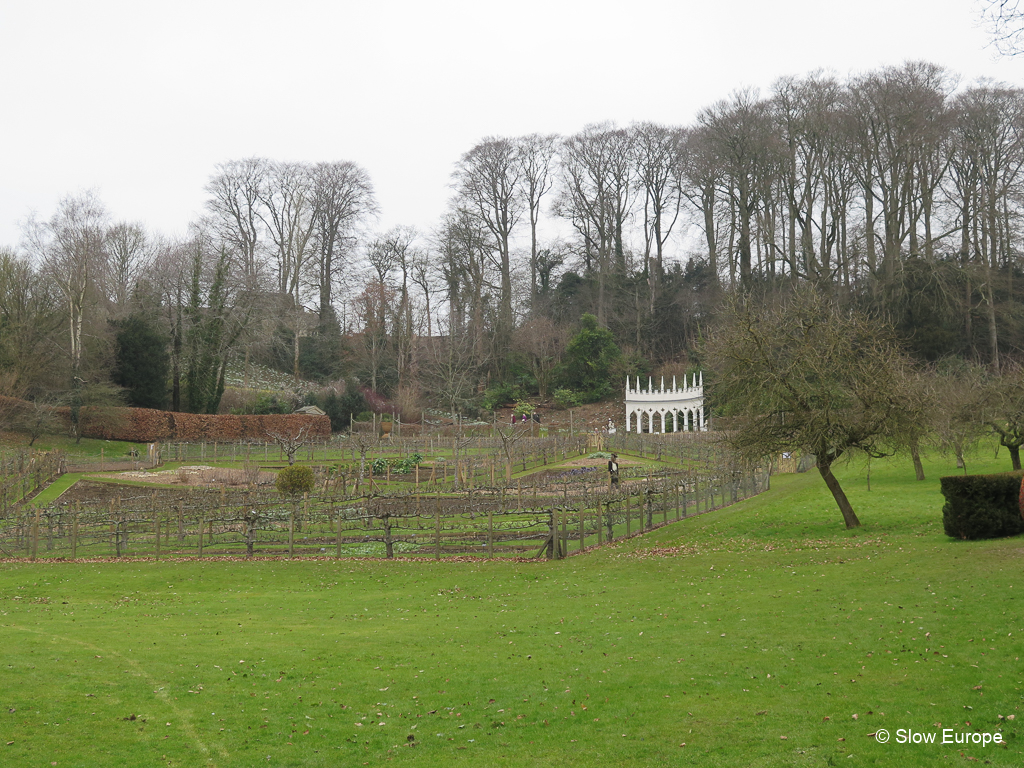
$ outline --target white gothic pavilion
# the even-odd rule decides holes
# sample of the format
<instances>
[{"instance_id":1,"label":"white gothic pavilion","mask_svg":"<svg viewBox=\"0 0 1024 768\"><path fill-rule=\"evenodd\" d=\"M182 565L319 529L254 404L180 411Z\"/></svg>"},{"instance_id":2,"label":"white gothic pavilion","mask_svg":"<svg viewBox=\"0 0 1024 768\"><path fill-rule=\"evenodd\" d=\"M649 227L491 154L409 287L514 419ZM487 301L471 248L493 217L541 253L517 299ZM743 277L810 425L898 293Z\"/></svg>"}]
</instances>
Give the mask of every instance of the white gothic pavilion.
<instances>
[{"instance_id":1,"label":"white gothic pavilion","mask_svg":"<svg viewBox=\"0 0 1024 768\"><path fill-rule=\"evenodd\" d=\"M707 427L704 409L703 373L693 375L691 384L687 384L687 378L684 374L682 387L677 386L676 377L672 377L672 386L667 390L662 376L660 389L654 389L651 376L646 390L642 389L638 376L634 387L627 376L625 401L626 409L626 431L643 432L643 417L647 415L647 432L686 431L705 431ZM656 429L655 415L660 415L660 429Z\"/></svg>"}]
</instances>

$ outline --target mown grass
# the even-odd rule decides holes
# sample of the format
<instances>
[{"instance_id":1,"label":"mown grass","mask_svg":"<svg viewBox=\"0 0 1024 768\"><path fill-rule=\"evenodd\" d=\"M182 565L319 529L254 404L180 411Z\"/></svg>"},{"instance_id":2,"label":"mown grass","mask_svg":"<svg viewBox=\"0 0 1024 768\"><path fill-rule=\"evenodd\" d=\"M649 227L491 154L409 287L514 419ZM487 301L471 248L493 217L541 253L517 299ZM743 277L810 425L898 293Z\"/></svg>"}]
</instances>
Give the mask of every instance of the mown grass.
<instances>
[{"instance_id":1,"label":"mown grass","mask_svg":"<svg viewBox=\"0 0 1024 768\"><path fill-rule=\"evenodd\" d=\"M49 563L0 565L0 637L6 649L0 672L0 757L4 765L334 766L396 764L639 766L932 765L973 758L1008 767L1022 764L1024 538L958 543L942 534L938 475L954 470L936 460L926 465L928 481L915 483L909 461L874 462L869 493L863 466L846 467L841 476L864 525L848 533L817 474L773 478L773 490L759 498L672 525L597 552L549 563L318 560ZM1007 746L896 744L899 729L1002 732ZM868 735L887 727L894 739L884 746ZM971 471L998 471L1005 462L980 462Z\"/></svg>"}]
</instances>

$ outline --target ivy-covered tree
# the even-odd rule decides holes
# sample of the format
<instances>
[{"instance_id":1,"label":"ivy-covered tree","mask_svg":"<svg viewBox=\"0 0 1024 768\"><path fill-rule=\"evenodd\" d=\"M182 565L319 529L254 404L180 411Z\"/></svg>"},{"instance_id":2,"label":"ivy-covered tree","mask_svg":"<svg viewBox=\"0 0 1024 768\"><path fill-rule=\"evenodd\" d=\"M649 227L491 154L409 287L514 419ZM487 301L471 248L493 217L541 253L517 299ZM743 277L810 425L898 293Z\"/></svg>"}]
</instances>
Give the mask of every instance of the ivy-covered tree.
<instances>
[{"instance_id":1,"label":"ivy-covered tree","mask_svg":"<svg viewBox=\"0 0 1024 768\"><path fill-rule=\"evenodd\" d=\"M227 279L228 256L222 250L217 261L204 306L201 280L203 261L201 248L197 246L193 260L189 302L184 313L186 322L185 341L186 370L184 385L187 410L194 413L216 414L224 391L228 353L239 337L245 325L245 317L236 317L229 301Z\"/></svg>"},{"instance_id":2,"label":"ivy-covered tree","mask_svg":"<svg viewBox=\"0 0 1024 768\"><path fill-rule=\"evenodd\" d=\"M141 314L133 314L126 318L112 323L116 331L115 365L112 375L113 382L126 390L126 399L129 405L144 408L165 409L168 402L168 384L170 368L170 358L168 350L168 339L150 318Z\"/></svg>"}]
</instances>

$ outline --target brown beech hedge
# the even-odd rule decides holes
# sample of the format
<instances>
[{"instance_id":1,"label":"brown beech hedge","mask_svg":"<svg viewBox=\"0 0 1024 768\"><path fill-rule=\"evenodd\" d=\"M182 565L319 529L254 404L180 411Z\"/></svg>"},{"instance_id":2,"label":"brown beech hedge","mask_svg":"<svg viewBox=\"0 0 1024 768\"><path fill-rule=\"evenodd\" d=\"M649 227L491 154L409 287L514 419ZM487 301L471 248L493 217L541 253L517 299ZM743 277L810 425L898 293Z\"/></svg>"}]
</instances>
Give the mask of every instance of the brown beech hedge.
<instances>
[{"instance_id":1,"label":"brown beech hedge","mask_svg":"<svg viewBox=\"0 0 1024 768\"><path fill-rule=\"evenodd\" d=\"M327 416L311 416L303 414L273 415L214 415L181 413L139 408L97 408L85 407L79 412L83 437L137 442L179 441L196 442L274 441L274 435L293 437L304 427L308 428L307 437L312 440L327 440L331 437L330 420ZM70 410L65 407L56 410L66 424L70 426Z\"/></svg>"}]
</instances>

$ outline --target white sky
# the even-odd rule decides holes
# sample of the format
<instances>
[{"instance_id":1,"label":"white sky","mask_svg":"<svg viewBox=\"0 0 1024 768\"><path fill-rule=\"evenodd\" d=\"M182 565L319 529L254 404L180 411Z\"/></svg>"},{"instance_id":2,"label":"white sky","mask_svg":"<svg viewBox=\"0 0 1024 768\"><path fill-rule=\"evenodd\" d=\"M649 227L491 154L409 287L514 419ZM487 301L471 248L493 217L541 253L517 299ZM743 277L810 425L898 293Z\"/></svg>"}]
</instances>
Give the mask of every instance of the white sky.
<instances>
[{"instance_id":1,"label":"white sky","mask_svg":"<svg viewBox=\"0 0 1024 768\"><path fill-rule=\"evenodd\" d=\"M450 171L458 157L484 136L540 132L573 133L589 122L649 120L687 125L699 109L746 85L766 89L776 77L827 68L842 76L919 58L947 66L967 83L981 76L1024 86L1024 59L998 59L976 21L976 0L738 0L725 3L686 0L461 2L453 0L237 2L180 0L158 3L136 0L1 0L0 5L0 246L20 240L19 222L33 210L48 218L61 196L95 187L116 219L135 220L168 235L180 234L202 208L205 183L217 162L255 155L291 160L353 160L369 170L382 208L381 225L435 226L446 205Z\"/></svg>"}]
</instances>

